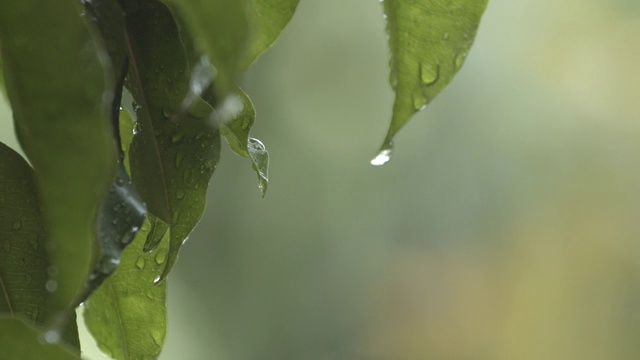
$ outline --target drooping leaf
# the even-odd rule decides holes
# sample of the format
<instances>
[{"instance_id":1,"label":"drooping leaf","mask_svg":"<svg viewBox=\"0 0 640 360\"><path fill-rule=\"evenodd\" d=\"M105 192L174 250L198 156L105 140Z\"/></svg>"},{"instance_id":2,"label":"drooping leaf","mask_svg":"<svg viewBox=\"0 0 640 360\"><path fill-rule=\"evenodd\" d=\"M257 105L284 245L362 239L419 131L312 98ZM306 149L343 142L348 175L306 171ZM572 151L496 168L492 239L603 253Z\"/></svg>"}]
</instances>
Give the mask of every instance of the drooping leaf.
<instances>
[{"instance_id":1,"label":"drooping leaf","mask_svg":"<svg viewBox=\"0 0 640 360\"><path fill-rule=\"evenodd\" d=\"M390 62L390 83L396 94L391 123L381 149L380 155L371 162L375 165L380 165L389 159L393 138L400 128L410 119L413 114L422 109L447 86L461 67L474 40L478 26L488 0L384 0L383 4L386 17L391 55Z\"/></svg>"},{"instance_id":2,"label":"drooping leaf","mask_svg":"<svg viewBox=\"0 0 640 360\"><path fill-rule=\"evenodd\" d=\"M252 162L252 167L258 176L258 186L264 198L268 185L268 168L269 160L268 153L262 142L249 136L250 130L255 120L256 114L254 107L249 97L240 89L238 89L238 96L241 100L243 105L242 110L236 114L228 121L222 122L221 127L221 132L226 139L231 149L237 154L244 157L249 157ZM205 99L209 100L205 95Z\"/></svg>"},{"instance_id":3,"label":"drooping leaf","mask_svg":"<svg viewBox=\"0 0 640 360\"><path fill-rule=\"evenodd\" d=\"M81 360L80 355L71 348L62 344L48 344L41 341L43 334L38 330L28 325L23 321L17 318L0 317L0 355L2 359L12 360L25 359L67 360Z\"/></svg>"},{"instance_id":4,"label":"drooping leaf","mask_svg":"<svg viewBox=\"0 0 640 360\"><path fill-rule=\"evenodd\" d=\"M20 142L36 171L44 210L45 223L53 252L54 278L57 288L50 300L51 309L58 310L66 308L82 286L89 272L92 259L92 248L95 243L95 218L99 206L115 176L116 149L107 112L114 94L110 91L111 67L101 61L103 50L80 15L81 7L76 0L49 1L25 0L17 2L0 2L0 32L5 80ZM37 26L33 24L34 14L47 14L38 17ZM47 33L57 36L42 36Z\"/></svg>"},{"instance_id":5,"label":"drooping leaf","mask_svg":"<svg viewBox=\"0 0 640 360\"><path fill-rule=\"evenodd\" d=\"M48 294L47 285L50 262L46 245L45 231L38 196L38 192L33 171L23 158L17 153L5 145L0 143L0 295L0 313L5 313L13 316L19 314L34 322L42 324L46 319L45 305Z\"/></svg>"},{"instance_id":6,"label":"drooping leaf","mask_svg":"<svg viewBox=\"0 0 640 360\"><path fill-rule=\"evenodd\" d=\"M225 0L163 0L171 5L184 20L180 23L188 25L188 32L197 40L196 48L207 55L217 70L216 83L217 93L223 97L237 85L245 64L248 53L248 45L251 38L251 32L246 10L246 0L229 1Z\"/></svg>"},{"instance_id":7,"label":"drooping leaf","mask_svg":"<svg viewBox=\"0 0 640 360\"><path fill-rule=\"evenodd\" d=\"M126 39L129 52L130 68L126 84L136 103L135 109L137 118L135 133L130 150L130 162L132 178L143 199L147 203L149 212L170 226L170 249L165 269L159 280L165 279L176 260L179 248L202 216L205 207L207 187L219 158L220 146L220 133L208 120L214 109L191 91L189 62L175 22L168 8L158 1L145 0L137 3L135 9L126 10Z\"/></svg>"},{"instance_id":8,"label":"drooping leaf","mask_svg":"<svg viewBox=\"0 0 640 360\"><path fill-rule=\"evenodd\" d=\"M250 25L253 31L244 64L244 69L252 63L273 44L292 17L300 0L248 0L247 6Z\"/></svg>"},{"instance_id":9,"label":"drooping leaf","mask_svg":"<svg viewBox=\"0 0 640 360\"><path fill-rule=\"evenodd\" d=\"M154 280L164 269L168 251L168 239L162 242L154 252L143 252L143 246L150 227L146 221L135 239L123 252L119 267L85 303L84 315L87 326L103 352L115 359L156 359L160 352L166 335L166 312L165 305L166 283L154 285Z\"/></svg>"}]
</instances>

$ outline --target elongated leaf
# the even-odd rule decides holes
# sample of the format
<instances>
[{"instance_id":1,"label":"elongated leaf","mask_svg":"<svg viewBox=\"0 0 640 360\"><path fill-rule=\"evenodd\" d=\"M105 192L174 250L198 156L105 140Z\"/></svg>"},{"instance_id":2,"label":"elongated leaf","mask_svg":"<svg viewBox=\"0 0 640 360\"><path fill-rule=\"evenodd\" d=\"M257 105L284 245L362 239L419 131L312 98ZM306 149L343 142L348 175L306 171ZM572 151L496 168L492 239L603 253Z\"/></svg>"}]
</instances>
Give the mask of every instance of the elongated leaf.
<instances>
[{"instance_id":1,"label":"elongated leaf","mask_svg":"<svg viewBox=\"0 0 640 360\"><path fill-rule=\"evenodd\" d=\"M14 318L0 317L0 358L9 360L28 359L67 360L81 360L80 356L73 349L61 344L43 344L41 340L42 336L39 330L33 328L18 318Z\"/></svg>"},{"instance_id":2,"label":"elongated leaf","mask_svg":"<svg viewBox=\"0 0 640 360\"><path fill-rule=\"evenodd\" d=\"M224 96L235 87L239 80L248 52L248 46L251 36L246 9L246 0L229 1L225 0L163 0L171 5L184 20L183 22L188 26L189 33L193 34L193 38L199 40L196 46L200 51L207 55L217 70L216 87L218 94Z\"/></svg>"},{"instance_id":3,"label":"elongated leaf","mask_svg":"<svg viewBox=\"0 0 640 360\"><path fill-rule=\"evenodd\" d=\"M81 8L76 0L25 0L17 2L0 1L0 34L5 79L20 141L36 171L45 211L44 218L53 253L54 273L57 289L51 301L52 309L60 310L69 305L88 274L92 257L92 247L95 242L95 220L98 207L114 178L116 163L116 151L107 115L113 94L109 90L110 68L101 62L103 51L93 39L92 34L80 15ZM33 26L34 14L47 14L38 17L37 26ZM57 36L42 36L47 33Z\"/></svg>"},{"instance_id":4,"label":"elongated leaf","mask_svg":"<svg viewBox=\"0 0 640 360\"><path fill-rule=\"evenodd\" d=\"M256 114L253 104L247 95L240 89L238 89L238 96L241 100L243 105L242 111L233 116L232 119L221 124L221 132L226 139L231 149L237 154L244 157L249 157L252 162L252 167L258 176L258 186L264 198L268 185L268 171L269 157L265 147L261 141L250 137L250 130L255 120ZM209 100L207 96L206 95L204 99Z\"/></svg>"},{"instance_id":5,"label":"elongated leaf","mask_svg":"<svg viewBox=\"0 0 640 360\"><path fill-rule=\"evenodd\" d=\"M123 252L119 267L85 303L84 317L88 328L93 335L102 351L116 359L152 359L157 358L164 342L166 331L166 311L165 307L166 283L154 285L154 280L164 269L168 251L168 241L163 241L155 251L150 253L143 251L143 246L151 225L147 221L134 240Z\"/></svg>"},{"instance_id":6,"label":"elongated leaf","mask_svg":"<svg viewBox=\"0 0 640 360\"><path fill-rule=\"evenodd\" d=\"M393 138L398 131L410 118L414 113L422 109L447 86L462 65L473 42L482 15L488 0L385 0L383 4L387 22L387 31L389 35L389 46L391 51L390 66L390 83L396 94L391 123L379 156L371 162L375 165L383 164L389 159Z\"/></svg>"},{"instance_id":7,"label":"elongated leaf","mask_svg":"<svg viewBox=\"0 0 640 360\"><path fill-rule=\"evenodd\" d=\"M46 241L43 221L39 208L38 189L35 182L35 174L23 158L17 153L0 142L0 298L0 312L12 315L20 314L34 322L42 324L46 319L45 305L48 294L46 285L49 277L47 273L50 263L46 246Z\"/></svg>"},{"instance_id":8,"label":"elongated leaf","mask_svg":"<svg viewBox=\"0 0 640 360\"><path fill-rule=\"evenodd\" d=\"M134 138L130 150L130 162L133 181L147 204L149 212L170 225L170 249L165 269L160 280L166 277L176 260L180 247L202 216L205 207L207 187L219 158L220 146L220 132L208 120L214 109L190 90L189 62L180 38L177 26L169 10L162 3L155 1L140 1L134 10L127 10L126 23L126 38L129 51L130 67L127 85L137 104L136 109L137 120Z\"/></svg>"},{"instance_id":9,"label":"elongated leaf","mask_svg":"<svg viewBox=\"0 0 640 360\"><path fill-rule=\"evenodd\" d=\"M244 69L252 63L273 44L292 17L300 0L248 0L247 6L250 25L252 29L252 35L245 60L244 65Z\"/></svg>"}]
</instances>

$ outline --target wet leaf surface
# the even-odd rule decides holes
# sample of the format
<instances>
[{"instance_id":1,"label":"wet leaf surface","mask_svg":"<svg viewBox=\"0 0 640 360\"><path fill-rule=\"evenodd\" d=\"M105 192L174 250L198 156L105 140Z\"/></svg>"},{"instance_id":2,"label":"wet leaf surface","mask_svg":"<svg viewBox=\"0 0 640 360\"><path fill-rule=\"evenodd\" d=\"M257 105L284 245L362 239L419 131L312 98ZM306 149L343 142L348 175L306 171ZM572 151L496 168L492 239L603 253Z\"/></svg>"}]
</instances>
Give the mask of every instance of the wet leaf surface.
<instances>
[{"instance_id":1,"label":"wet leaf surface","mask_svg":"<svg viewBox=\"0 0 640 360\"><path fill-rule=\"evenodd\" d=\"M165 279L177 259L179 248L201 218L205 207L207 187L219 158L220 150L220 133L210 119L213 108L190 90L191 67L176 24L168 8L158 1L140 1L134 9L127 10L125 35L129 52L130 64L126 85L133 96L137 120L134 131L133 141L129 150L132 178L143 199L147 203L149 212L170 226L170 250L161 279ZM158 37L159 32L165 36Z\"/></svg>"},{"instance_id":2,"label":"wet leaf surface","mask_svg":"<svg viewBox=\"0 0 640 360\"><path fill-rule=\"evenodd\" d=\"M474 40L481 17L487 4L487 0L466 0L462 1L440 0L384 0L383 5L387 23L387 32L389 36L389 47L391 51L390 65L390 83L396 94L391 123L378 157L371 162L375 165L381 165L390 159L393 137L413 114L422 109L447 86L461 67Z\"/></svg>"},{"instance_id":3,"label":"wet leaf surface","mask_svg":"<svg viewBox=\"0 0 640 360\"><path fill-rule=\"evenodd\" d=\"M118 268L85 303L84 317L88 328L95 338L101 350L114 359L156 359L160 352L166 335L166 311L165 307L166 283L155 285L154 281L163 271L167 258L169 245L168 237L152 252L144 252L143 247L151 225L146 221L135 240L126 248L122 254Z\"/></svg>"}]
</instances>

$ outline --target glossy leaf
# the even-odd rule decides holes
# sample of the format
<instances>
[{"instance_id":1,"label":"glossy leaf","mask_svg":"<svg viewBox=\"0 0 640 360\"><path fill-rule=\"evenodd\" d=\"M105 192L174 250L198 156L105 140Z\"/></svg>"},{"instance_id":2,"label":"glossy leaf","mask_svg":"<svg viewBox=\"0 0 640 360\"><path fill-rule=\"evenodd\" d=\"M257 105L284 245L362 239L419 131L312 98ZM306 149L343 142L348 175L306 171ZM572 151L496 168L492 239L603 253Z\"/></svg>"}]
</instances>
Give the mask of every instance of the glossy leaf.
<instances>
[{"instance_id":1,"label":"glossy leaf","mask_svg":"<svg viewBox=\"0 0 640 360\"><path fill-rule=\"evenodd\" d=\"M268 153L263 143L254 138L250 138L250 130L255 120L256 114L254 107L250 99L242 90L238 89L238 95L242 102L242 111L237 114L229 121L223 122L221 126L221 131L228 143L231 149L237 154L244 157L249 157L252 162L252 167L258 176L258 186L264 198L268 185L268 168L269 160Z\"/></svg>"},{"instance_id":2,"label":"glossy leaf","mask_svg":"<svg viewBox=\"0 0 640 360\"><path fill-rule=\"evenodd\" d=\"M422 109L447 86L461 67L474 40L481 17L487 4L487 0L385 0L383 3L391 53L390 64L390 83L396 94L391 123L379 156L371 162L377 166L389 159L393 138L400 128L410 119L413 114Z\"/></svg>"},{"instance_id":3,"label":"glossy leaf","mask_svg":"<svg viewBox=\"0 0 640 360\"><path fill-rule=\"evenodd\" d=\"M217 93L225 95L235 87L239 80L248 52L248 47L251 36L246 9L246 0L229 1L225 0L164 0L175 8L188 27L188 32L193 34L193 38L197 41L196 48L207 55L217 70L216 85Z\"/></svg>"},{"instance_id":4,"label":"glossy leaf","mask_svg":"<svg viewBox=\"0 0 640 360\"><path fill-rule=\"evenodd\" d=\"M149 222L145 223L135 239L123 252L119 267L85 303L84 317L88 328L93 335L102 351L116 359L152 359L157 358L164 342L166 331L166 311L165 307L166 283L154 285L154 280L164 269L168 251L168 239L162 242L156 251L149 253L142 250L150 228Z\"/></svg>"},{"instance_id":5,"label":"glossy leaf","mask_svg":"<svg viewBox=\"0 0 640 360\"><path fill-rule=\"evenodd\" d=\"M157 217L150 215L149 217L149 221L151 225L151 229L148 234L145 243L143 250L147 252L154 250L158 246L160 242L165 236L169 229L169 224L168 224Z\"/></svg>"},{"instance_id":6,"label":"glossy leaf","mask_svg":"<svg viewBox=\"0 0 640 360\"><path fill-rule=\"evenodd\" d=\"M190 90L190 72L189 62L176 25L169 10L162 3L155 1L139 1L135 9L127 12L126 23L126 37L130 61L130 69L126 84L134 99L137 119L134 138L130 149L130 162L133 181L147 204L149 212L170 225L170 251L161 279L165 278L176 261L179 249L201 217L205 207L207 187L219 158L220 146L220 133L208 120L214 109Z\"/></svg>"},{"instance_id":7,"label":"glossy leaf","mask_svg":"<svg viewBox=\"0 0 640 360\"><path fill-rule=\"evenodd\" d=\"M292 17L300 0L248 0L247 6L249 19L252 30L252 35L248 48L248 52L245 59L245 68L252 63L264 52L270 48Z\"/></svg>"},{"instance_id":8,"label":"glossy leaf","mask_svg":"<svg viewBox=\"0 0 640 360\"><path fill-rule=\"evenodd\" d=\"M41 214L35 175L30 167L20 155L5 145L0 143L0 305L0 312L14 316L19 314L41 325L46 319L45 305L48 294L47 285L50 262L46 245L44 224Z\"/></svg>"},{"instance_id":9,"label":"glossy leaf","mask_svg":"<svg viewBox=\"0 0 640 360\"><path fill-rule=\"evenodd\" d=\"M39 330L34 328L17 318L0 317L0 346L2 359L35 359L58 360L81 360L80 355L71 348L61 344L47 344L42 341L43 336Z\"/></svg>"},{"instance_id":10,"label":"glossy leaf","mask_svg":"<svg viewBox=\"0 0 640 360\"><path fill-rule=\"evenodd\" d=\"M98 208L114 178L116 165L116 150L107 114L113 96L108 83L111 78L110 66L102 62L102 50L80 15L81 7L76 0L50 1L25 0L17 2L0 1L0 38L7 39L2 42L3 67L8 94L14 114L17 134L24 150L36 171L44 209L44 217L49 240L54 251L53 262L56 267L54 279L58 285L50 304L53 310L61 310L68 306L83 284L89 272L95 240L95 219ZM34 27L34 14L47 14L39 17ZM55 37L43 36L43 32L57 35Z\"/></svg>"}]
</instances>

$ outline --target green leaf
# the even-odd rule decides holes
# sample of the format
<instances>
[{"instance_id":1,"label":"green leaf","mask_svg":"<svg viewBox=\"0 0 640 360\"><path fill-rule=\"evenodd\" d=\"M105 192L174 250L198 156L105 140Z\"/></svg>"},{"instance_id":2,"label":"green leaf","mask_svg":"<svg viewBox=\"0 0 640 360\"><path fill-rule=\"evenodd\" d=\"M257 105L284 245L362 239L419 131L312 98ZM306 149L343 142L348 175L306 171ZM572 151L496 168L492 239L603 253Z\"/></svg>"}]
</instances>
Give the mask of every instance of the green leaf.
<instances>
[{"instance_id":1,"label":"green leaf","mask_svg":"<svg viewBox=\"0 0 640 360\"><path fill-rule=\"evenodd\" d=\"M143 250L147 252L154 250L158 246L160 242L165 236L165 235L169 229L169 224L154 216L150 214L149 219L150 224L151 222L151 229L148 234L145 243Z\"/></svg>"},{"instance_id":2,"label":"green leaf","mask_svg":"<svg viewBox=\"0 0 640 360\"><path fill-rule=\"evenodd\" d=\"M130 162L133 181L147 204L149 212L170 225L170 249L165 269L159 280L165 279L177 259L179 248L202 216L205 207L207 187L219 158L220 148L220 133L208 120L214 109L190 90L190 72L189 62L176 25L169 10L162 3L155 1L139 1L136 11L126 12L126 37L130 61L130 68L126 84L134 98L137 121L134 135L130 150Z\"/></svg>"},{"instance_id":3,"label":"green leaf","mask_svg":"<svg viewBox=\"0 0 640 360\"><path fill-rule=\"evenodd\" d=\"M52 297L50 307L59 311L70 304L89 273L92 259L92 248L95 242L95 219L98 208L114 178L116 166L116 149L112 136L112 128L108 120L108 110L113 96L109 82L112 77L110 67L101 62L103 50L93 39L93 35L80 15L81 7L76 0L48 1L25 0L17 2L0 1L0 33L5 80L20 142L36 171L44 210L44 217L56 269L54 279L57 283L57 290ZM47 14L39 17L34 27L34 14ZM52 38L42 34L56 34Z\"/></svg>"},{"instance_id":4,"label":"green leaf","mask_svg":"<svg viewBox=\"0 0 640 360\"><path fill-rule=\"evenodd\" d=\"M292 17L300 0L248 0L247 6L249 19L252 29L253 35L250 42L245 60L245 68L255 61L260 55L270 48Z\"/></svg>"},{"instance_id":5,"label":"green leaf","mask_svg":"<svg viewBox=\"0 0 640 360\"><path fill-rule=\"evenodd\" d=\"M81 360L80 355L71 348L61 344L43 344L40 340L42 336L39 331L17 318L0 317L0 348L2 359L35 359L58 360Z\"/></svg>"},{"instance_id":6,"label":"green leaf","mask_svg":"<svg viewBox=\"0 0 640 360\"><path fill-rule=\"evenodd\" d=\"M166 311L165 307L166 283L154 285L154 280L163 270L167 257L168 241L163 241L155 252L149 253L142 250L150 226L147 221L135 239L123 252L119 267L85 303L84 317L88 328L96 340L101 350L115 359L156 359L160 352L166 335Z\"/></svg>"},{"instance_id":7,"label":"green leaf","mask_svg":"<svg viewBox=\"0 0 640 360\"><path fill-rule=\"evenodd\" d=\"M240 78L248 51L248 46L251 35L245 6L247 0L238 0L234 1L222 0L164 0L171 5L184 20L182 23L186 24L189 32L197 42L196 48L207 55L217 70L216 83L217 93L223 96L235 88Z\"/></svg>"},{"instance_id":8,"label":"green leaf","mask_svg":"<svg viewBox=\"0 0 640 360\"><path fill-rule=\"evenodd\" d=\"M46 319L45 305L48 294L47 287L48 276L47 272L50 262L46 246L45 232L34 174L31 168L20 155L5 145L0 143L0 305L0 312L12 315L20 314L34 322L42 324Z\"/></svg>"},{"instance_id":9,"label":"green leaf","mask_svg":"<svg viewBox=\"0 0 640 360\"><path fill-rule=\"evenodd\" d=\"M249 97L240 89L238 89L238 95L242 102L242 111L233 116L230 121L223 121L221 127L221 132L226 139L231 149L237 154L244 157L249 157L252 162L252 167L258 176L258 186L264 198L268 185L268 174L269 156L262 142L254 138L250 138L250 130L255 120L256 114L254 107ZM205 94L205 99L209 101L209 94Z\"/></svg>"},{"instance_id":10,"label":"green leaf","mask_svg":"<svg viewBox=\"0 0 640 360\"><path fill-rule=\"evenodd\" d=\"M479 23L488 0L385 0L383 4L386 17L391 55L390 62L390 83L396 94L391 124L378 157L371 162L375 165L380 165L389 160L394 136L413 114L422 109L449 84L462 65L474 40Z\"/></svg>"}]
</instances>

